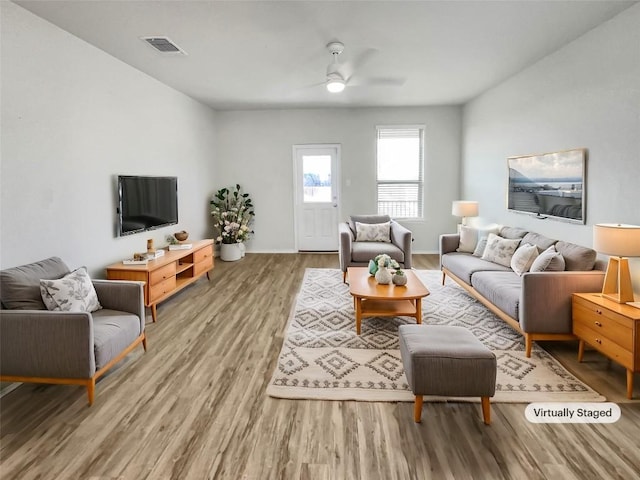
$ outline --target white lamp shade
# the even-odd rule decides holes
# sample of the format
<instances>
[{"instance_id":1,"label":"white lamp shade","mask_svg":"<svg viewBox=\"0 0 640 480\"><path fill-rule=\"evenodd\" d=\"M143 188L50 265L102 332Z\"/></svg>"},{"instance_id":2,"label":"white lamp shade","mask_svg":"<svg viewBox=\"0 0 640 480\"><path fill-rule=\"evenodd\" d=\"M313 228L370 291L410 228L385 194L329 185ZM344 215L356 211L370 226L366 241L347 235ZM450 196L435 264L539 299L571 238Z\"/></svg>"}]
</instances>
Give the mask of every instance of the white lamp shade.
<instances>
[{"instance_id":1,"label":"white lamp shade","mask_svg":"<svg viewBox=\"0 0 640 480\"><path fill-rule=\"evenodd\" d=\"M640 256L640 226L623 224L596 224L593 230L593 248L597 251L604 254L621 257L636 257Z\"/></svg>"},{"instance_id":2,"label":"white lamp shade","mask_svg":"<svg viewBox=\"0 0 640 480\"><path fill-rule=\"evenodd\" d=\"M454 201L452 205L452 215L460 217L473 217L478 216L479 210L479 206L477 201Z\"/></svg>"}]
</instances>

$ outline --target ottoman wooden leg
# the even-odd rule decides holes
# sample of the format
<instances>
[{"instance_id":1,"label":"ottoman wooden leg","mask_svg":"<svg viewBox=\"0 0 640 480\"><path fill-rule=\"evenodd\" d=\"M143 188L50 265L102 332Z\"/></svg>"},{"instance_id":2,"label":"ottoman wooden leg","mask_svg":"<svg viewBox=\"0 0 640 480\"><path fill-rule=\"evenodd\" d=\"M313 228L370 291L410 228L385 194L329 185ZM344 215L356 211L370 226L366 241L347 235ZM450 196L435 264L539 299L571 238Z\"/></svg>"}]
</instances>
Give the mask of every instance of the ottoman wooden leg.
<instances>
[{"instance_id":1,"label":"ottoman wooden leg","mask_svg":"<svg viewBox=\"0 0 640 480\"><path fill-rule=\"evenodd\" d=\"M490 416L490 398L485 396L481 398L482 406L483 418L485 425L489 425L491 421Z\"/></svg>"},{"instance_id":2,"label":"ottoman wooden leg","mask_svg":"<svg viewBox=\"0 0 640 480\"><path fill-rule=\"evenodd\" d=\"M421 422L421 418L423 403L423 396L421 395L416 395L415 399L414 408L414 420L417 424Z\"/></svg>"}]
</instances>

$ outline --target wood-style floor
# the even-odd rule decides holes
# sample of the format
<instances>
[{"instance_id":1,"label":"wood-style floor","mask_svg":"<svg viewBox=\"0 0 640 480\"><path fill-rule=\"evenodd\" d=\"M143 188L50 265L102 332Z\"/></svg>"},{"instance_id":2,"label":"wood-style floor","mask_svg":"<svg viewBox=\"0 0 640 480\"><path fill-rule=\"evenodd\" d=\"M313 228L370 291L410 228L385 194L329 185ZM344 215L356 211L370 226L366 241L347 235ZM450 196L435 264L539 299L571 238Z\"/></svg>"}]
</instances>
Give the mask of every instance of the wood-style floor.
<instances>
[{"instance_id":1,"label":"wood-style floor","mask_svg":"<svg viewBox=\"0 0 640 480\"><path fill-rule=\"evenodd\" d=\"M576 362L577 348L575 341L551 346L568 368L621 407L623 417L615 424L530 424L524 417L525 404L493 404L491 426L484 426L478 403L426 403L421 425L413 423L413 404L272 399L264 394L281 347L287 318L306 267L338 267L337 255L305 254L250 254L238 263L217 262L210 281L203 279L158 307L158 323L147 325L149 352L135 351L97 384L95 405L88 407L85 390L79 387L22 385L1 399L0 448L0 478L5 479L480 479L636 479L640 470L640 401L625 401L625 371L593 352L587 352L583 365ZM416 268L437 268L437 256L415 255Z\"/></svg>"}]
</instances>

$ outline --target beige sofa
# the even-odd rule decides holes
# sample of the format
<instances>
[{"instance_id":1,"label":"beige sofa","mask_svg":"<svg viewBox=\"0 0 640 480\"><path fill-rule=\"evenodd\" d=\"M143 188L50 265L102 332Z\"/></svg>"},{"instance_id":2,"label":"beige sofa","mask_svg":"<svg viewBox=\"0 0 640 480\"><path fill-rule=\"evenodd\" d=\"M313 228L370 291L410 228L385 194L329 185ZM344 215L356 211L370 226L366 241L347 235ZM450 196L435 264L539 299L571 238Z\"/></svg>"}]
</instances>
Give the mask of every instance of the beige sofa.
<instances>
[{"instance_id":1,"label":"beige sofa","mask_svg":"<svg viewBox=\"0 0 640 480\"><path fill-rule=\"evenodd\" d=\"M551 239L539 234L522 229L503 226L499 231L501 237L509 239L520 239L520 245L532 244L542 251L553 245L564 261L565 267L562 271L525 272L520 276L508 267L483 259L476 253L456 251L460 245L460 234L446 234L440 236L440 262L444 284L447 277L451 278L512 327L523 334L525 338L526 356L530 358L533 340L563 340L576 339L572 333L571 294L575 292L601 292L604 276L604 262L596 260L596 254L594 250L567 242Z\"/></svg>"}]
</instances>

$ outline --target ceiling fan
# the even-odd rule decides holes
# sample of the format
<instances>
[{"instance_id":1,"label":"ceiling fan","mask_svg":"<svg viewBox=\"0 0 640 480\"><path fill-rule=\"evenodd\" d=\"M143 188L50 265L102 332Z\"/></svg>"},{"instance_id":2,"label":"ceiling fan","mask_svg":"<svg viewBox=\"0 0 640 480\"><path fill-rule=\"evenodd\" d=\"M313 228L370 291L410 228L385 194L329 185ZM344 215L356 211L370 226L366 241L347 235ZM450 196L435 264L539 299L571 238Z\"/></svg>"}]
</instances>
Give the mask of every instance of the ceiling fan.
<instances>
[{"instance_id":1,"label":"ceiling fan","mask_svg":"<svg viewBox=\"0 0 640 480\"><path fill-rule=\"evenodd\" d=\"M385 78L377 77L364 80L360 79L354 79L353 71L367 61L373 53L378 52L374 49L368 49L359 56L359 59L351 64L349 62L343 63L338 63L338 57L344 50L344 44L338 41L334 41L327 44L327 48L332 56L332 62L327 66L325 86L330 93L339 93L343 91L347 85L351 86L360 85L398 86L404 84L406 80L401 78Z\"/></svg>"}]
</instances>

